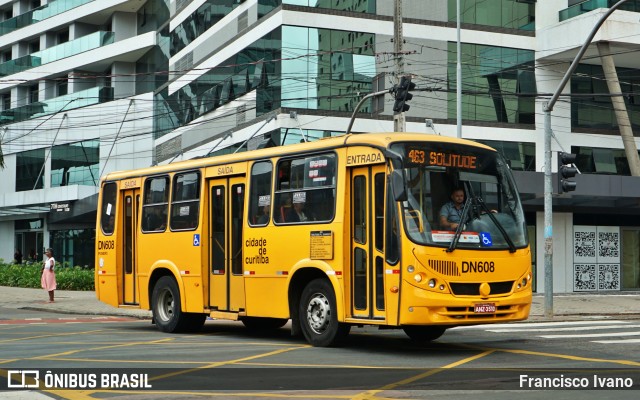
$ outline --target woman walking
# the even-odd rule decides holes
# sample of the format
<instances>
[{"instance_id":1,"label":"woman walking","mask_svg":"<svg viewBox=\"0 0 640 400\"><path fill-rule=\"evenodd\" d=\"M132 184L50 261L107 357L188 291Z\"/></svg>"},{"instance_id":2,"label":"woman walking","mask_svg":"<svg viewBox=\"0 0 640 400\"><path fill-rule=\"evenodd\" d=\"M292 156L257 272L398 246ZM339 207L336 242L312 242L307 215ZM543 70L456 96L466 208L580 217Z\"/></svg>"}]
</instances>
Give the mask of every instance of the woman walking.
<instances>
[{"instance_id":1,"label":"woman walking","mask_svg":"<svg viewBox=\"0 0 640 400\"><path fill-rule=\"evenodd\" d=\"M54 291L56 288L56 282L54 270L55 264L55 260L53 256L53 251L51 248L47 248L45 252L47 259L44 261L41 273L41 284L42 288L46 290L49 295L49 301L50 303L54 302Z\"/></svg>"}]
</instances>

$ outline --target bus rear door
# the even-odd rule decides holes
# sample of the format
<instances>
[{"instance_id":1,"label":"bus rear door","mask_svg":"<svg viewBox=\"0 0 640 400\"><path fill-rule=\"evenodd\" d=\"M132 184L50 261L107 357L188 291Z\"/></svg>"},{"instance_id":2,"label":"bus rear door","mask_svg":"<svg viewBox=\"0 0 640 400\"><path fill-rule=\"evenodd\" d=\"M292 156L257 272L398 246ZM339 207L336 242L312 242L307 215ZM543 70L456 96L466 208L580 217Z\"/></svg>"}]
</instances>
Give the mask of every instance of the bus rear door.
<instances>
[{"instance_id":1,"label":"bus rear door","mask_svg":"<svg viewBox=\"0 0 640 400\"><path fill-rule=\"evenodd\" d=\"M382 322L386 320L384 287L385 283L384 234L384 210L385 166L382 164L351 168L351 262L350 269L351 313L354 318L378 320Z\"/></svg>"},{"instance_id":2,"label":"bus rear door","mask_svg":"<svg viewBox=\"0 0 640 400\"><path fill-rule=\"evenodd\" d=\"M208 185L209 199L209 266L209 306L213 310L236 312L243 311L245 306L242 248L245 183L244 177L230 177L210 180Z\"/></svg>"},{"instance_id":3,"label":"bus rear door","mask_svg":"<svg viewBox=\"0 0 640 400\"><path fill-rule=\"evenodd\" d=\"M137 237L138 213L140 202L140 188L122 190L123 218L123 233L121 237L122 242L123 256L122 282L123 286L123 304L134 305L139 303L139 290L136 279L137 275Z\"/></svg>"}]
</instances>

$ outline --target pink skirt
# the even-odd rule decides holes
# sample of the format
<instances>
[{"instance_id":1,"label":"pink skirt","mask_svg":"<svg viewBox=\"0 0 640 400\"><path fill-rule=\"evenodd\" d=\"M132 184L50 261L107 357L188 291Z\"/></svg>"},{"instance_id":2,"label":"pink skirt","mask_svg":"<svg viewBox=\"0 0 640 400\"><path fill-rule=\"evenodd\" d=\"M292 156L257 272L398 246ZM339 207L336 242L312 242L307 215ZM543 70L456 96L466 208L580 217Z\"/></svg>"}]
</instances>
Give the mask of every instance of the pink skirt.
<instances>
[{"instance_id":1,"label":"pink skirt","mask_svg":"<svg viewBox=\"0 0 640 400\"><path fill-rule=\"evenodd\" d=\"M44 269L42 274L41 281L41 287L47 291L52 291L56 289L56 284L55 273L51 271L48 269Z\"/></svg>"}]
</instances>

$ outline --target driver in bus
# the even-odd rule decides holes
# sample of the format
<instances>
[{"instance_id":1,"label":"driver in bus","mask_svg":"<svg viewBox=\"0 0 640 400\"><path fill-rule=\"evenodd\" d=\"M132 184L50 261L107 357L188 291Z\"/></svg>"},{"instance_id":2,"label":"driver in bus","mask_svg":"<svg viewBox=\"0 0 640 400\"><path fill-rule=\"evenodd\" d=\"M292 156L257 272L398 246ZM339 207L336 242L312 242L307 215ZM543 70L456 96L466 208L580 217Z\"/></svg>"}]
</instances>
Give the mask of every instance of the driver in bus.
<instances>
[{"instance_id":1,"label":"driver in bus","mask_svg":"<svg viewBox=\"0 0 640 400\"><path fill-rule=\"evenodd\" d=\"M443 205L440 211L440 224L442 229L455 231L461 222L464 205L465 193L463 188L454 188L450 196L451 200Z\"/></svg>"}]
</instances>

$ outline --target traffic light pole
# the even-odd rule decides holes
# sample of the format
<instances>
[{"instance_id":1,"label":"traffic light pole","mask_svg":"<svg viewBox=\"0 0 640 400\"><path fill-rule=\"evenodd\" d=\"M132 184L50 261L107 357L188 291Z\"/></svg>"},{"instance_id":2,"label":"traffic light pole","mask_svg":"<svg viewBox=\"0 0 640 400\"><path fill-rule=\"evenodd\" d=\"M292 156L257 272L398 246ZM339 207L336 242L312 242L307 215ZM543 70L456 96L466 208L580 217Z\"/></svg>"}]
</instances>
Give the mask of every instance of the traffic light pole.
<instances>
[{"instance_id":1,"label":"traffic light pole","mask_svg":"<svg viewBox=\"0 0 640 400\"><path fill-rule=\"evenodd\" d=\"M610 15L620 6L629 0L620 0L605 13L596 24L575 57L553 95L548 102L544 104L543 108L544 116L544 147L545 159L544 166L545 170L544 175L544 249L545 299L544 305L546 317L553 317L553 241L552 208L551 139L552 134L551 123L551 112L561 93L575 71L578 65L599 29Z\"/></svg>"}]
</instances>

